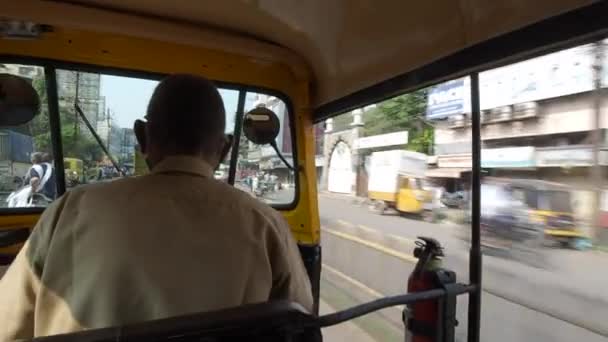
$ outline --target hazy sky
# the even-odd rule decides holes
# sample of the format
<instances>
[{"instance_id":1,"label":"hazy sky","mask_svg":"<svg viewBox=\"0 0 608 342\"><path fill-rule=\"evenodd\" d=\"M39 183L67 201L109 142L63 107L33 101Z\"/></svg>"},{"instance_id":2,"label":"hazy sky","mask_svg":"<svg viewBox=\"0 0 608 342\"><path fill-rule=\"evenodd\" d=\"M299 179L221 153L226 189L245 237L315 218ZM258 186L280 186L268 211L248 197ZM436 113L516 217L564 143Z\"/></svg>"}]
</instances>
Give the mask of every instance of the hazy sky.
<instances>
[{"instance_id":1,"label":"hazy sky","mask_svg":"<svg viewBox=\"0 0 608 342\"><path fill-rule=\"evenodd\" d=\"M101 75L101 96L105 96L106 106L114 112L114 118L120 127L132 127L135 120L143 118L145 114L149 100L155 87L158 82L154 81L134 78L115 76ZM220 89L227 115L226 130L232 131L234 124L234 120L238 99L238 92L234 90L224 90Z\"/></svg>"}]
</instances>

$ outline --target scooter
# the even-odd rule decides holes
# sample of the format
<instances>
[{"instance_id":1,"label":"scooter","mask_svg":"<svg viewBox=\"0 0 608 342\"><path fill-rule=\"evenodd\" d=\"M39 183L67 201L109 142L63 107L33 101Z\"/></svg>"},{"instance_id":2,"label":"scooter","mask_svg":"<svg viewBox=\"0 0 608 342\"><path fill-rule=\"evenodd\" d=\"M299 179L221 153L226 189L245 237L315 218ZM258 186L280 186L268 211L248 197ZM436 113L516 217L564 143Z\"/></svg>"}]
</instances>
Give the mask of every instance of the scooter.
<instances>
[{"instance_id":1,"label":"scooter","mask_svg":"<svg viewBox=\"0 0 608 342\"><path fill-rule=\"evenodd\" d=\"M28 184L19 189L14 191L10 194L6 200L9 208L37 207L45 207L52 202L52 199L48 197L41 193L35 192L32 189L31 185Z\"/></svg>"}]
</instances>

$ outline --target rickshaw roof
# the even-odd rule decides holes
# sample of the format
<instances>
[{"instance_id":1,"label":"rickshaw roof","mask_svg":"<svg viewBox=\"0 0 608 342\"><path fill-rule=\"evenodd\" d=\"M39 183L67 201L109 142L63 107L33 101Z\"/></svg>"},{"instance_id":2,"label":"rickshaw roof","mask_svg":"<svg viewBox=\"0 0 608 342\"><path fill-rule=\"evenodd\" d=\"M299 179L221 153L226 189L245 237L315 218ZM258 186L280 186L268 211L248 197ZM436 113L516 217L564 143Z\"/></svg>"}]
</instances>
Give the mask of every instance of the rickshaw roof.
<instances>
[{"instance_id":1,"label":"rickshaw roof","mask_svg":"<svg viewBox=\"0 0 608 342\"><path fill-rule=\"evenodd\" d=\"M257 58L280 57L305 66L312 73L312 106L317 109L317 120L321 119L330 112L345 111L369 101L393 95L394 89L443 80L465 71L466 65L445 65L428 73L410 74L409 78L397 80L393 77L410 73L434 62L495 38L550 18L589 7L595 1L587 0L452 0L403 1L399 0L309 0L305 1L281 0L170 1L160 0L95 0L49 1L20 0L4 4L2 11L12 17L19 13L46 24L98 31L119 32L125 35L223 48L240 49L239 53ZM490 57L503 52L488 45L486 51L476 51ZM376 95L370 93L363 97L355 97L374 85ZM528 51L534 45L525 45L521 39L517 44L523 44ZM542 34L550 39L553 33L549 31ZM350 96L349 102L336 102ZM563 30L573 30L572 26Z\"/></svg>"}]
</instances>

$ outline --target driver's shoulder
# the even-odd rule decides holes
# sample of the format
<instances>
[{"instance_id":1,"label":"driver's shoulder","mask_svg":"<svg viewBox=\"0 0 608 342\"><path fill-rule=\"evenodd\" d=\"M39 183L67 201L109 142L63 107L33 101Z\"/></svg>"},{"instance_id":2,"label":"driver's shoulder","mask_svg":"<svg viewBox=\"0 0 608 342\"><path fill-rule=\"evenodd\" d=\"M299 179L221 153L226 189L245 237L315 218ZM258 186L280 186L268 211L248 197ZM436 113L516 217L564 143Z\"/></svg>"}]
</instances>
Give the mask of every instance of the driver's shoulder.
<instances>
[{"instance_id":1,"label":"driver's shoulder","mask_svg":"<svg viewBox=\"0 0 608 342\"><path fill-rule=\"evenodd\" d=\"M274 226L278 226L282 217L280 213L267 204L254 197L250 194L240 189L220 181L213 180L214 186L215 186L222 191L217 191L218 195L221 196L221 200L237 209L241 212L258 217L270 224Z\"/></svg>"}]
</instances>

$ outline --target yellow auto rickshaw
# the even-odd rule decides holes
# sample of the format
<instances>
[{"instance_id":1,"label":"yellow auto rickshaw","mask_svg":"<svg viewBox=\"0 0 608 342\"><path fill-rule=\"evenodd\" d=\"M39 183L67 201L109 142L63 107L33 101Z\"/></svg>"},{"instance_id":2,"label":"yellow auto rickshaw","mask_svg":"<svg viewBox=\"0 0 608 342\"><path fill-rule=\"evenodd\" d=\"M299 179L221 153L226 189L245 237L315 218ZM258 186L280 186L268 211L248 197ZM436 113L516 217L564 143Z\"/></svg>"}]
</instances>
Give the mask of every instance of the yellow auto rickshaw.
<instances>
[{"instance_id":1,"label":"yellow auto rickshaw","mask_svg":"<svg viewBox=\"0 0 608 342\"><path fill-rule=\"evenodd\" d=\"M76 158L67 157L63 159L64 161L64 166L66 181L66 185L70 187L85 183L86 181L83 160Z\"/></svg>"},{"instance_id":2,"label":"yellow auto rickshaw","mask_svg":"<svg viewBox=\"0 0 608 342\"><path fill-rule=\"evenodd\" d=\"M419 215L426 219L431 217L432 193L427 190L423 189L424 174L426 170L427 156L421 153L402 150L391 150L372 153L370 161L370 170L368 186L368 196L372 203L373 209L381 214L388 208L396 209L399 213Z\"/></svg>"},{"instance_id":3,"label":"yellow auto rickshaw","mask_svg":"<svg viewBox=\"0 0 608 342\"><path fill-rule=\"evenodd\" d=\"M544 227L545 239L548 242L557 242L564 246L568 246L577 249L583 249L586 244L587 236L582 230L574 215L572 193L572 189L564 184L534 179L509 179L507 183L511 193L514 198L522 202L531 210L532 220L539 223Z\"/></svg>"}]
</instances>

